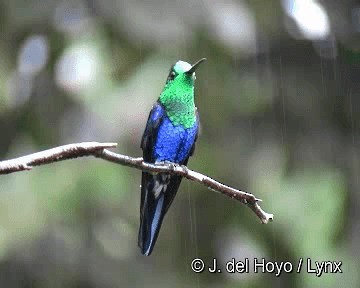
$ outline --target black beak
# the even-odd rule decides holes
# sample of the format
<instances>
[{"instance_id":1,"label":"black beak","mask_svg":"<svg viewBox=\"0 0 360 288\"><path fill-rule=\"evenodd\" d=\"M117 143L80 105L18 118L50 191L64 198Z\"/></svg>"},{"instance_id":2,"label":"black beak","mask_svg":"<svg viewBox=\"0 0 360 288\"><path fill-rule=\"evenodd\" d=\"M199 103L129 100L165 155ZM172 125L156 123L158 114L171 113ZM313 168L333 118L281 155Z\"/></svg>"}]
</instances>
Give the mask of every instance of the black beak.
<instances>
[{"instance_id":1,"label":"black beak","mask_svg":"<svg viewBox=\"0 0 360 288\"><path fill-rule=\"evenodd\" d=\"M203 58L197 61L197 62L193 64L191 68L187 71L185 73L189 75L193 74L200 64L206 60L206 58Z\"/></svg>"}]
</instances>

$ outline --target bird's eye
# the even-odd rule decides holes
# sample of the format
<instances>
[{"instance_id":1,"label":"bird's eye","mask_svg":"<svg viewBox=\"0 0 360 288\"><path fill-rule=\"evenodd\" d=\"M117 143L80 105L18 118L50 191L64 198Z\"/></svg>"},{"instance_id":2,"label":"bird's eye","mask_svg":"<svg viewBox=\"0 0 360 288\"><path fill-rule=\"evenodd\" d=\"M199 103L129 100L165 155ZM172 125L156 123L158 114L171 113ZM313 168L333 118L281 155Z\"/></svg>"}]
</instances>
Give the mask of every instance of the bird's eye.
<instances>
[{"instance_id":1,"label":"bird's eye","mask_svg":"<svg viewBox=\"0 0 360 288\"><path fill-rule=\"evenodd\" d=\"M174 79L176 75L177 74L173 71L171 71L168 76L167 81L170 81Z\"/></svg>"}]
</instances>

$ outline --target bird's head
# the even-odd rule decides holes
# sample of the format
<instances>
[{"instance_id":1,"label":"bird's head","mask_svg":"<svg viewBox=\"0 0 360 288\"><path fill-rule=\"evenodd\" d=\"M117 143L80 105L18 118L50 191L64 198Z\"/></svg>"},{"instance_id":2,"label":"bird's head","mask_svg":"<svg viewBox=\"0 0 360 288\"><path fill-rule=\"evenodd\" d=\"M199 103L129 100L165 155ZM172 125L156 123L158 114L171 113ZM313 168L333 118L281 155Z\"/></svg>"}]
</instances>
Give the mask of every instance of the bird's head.
<instances>
[{"instance_id":1,"label":"bird's head","mask_svg":"<svg viewBox=\"0 0 360 288\"><path fill-rule=\"evenodd\" d=\"M195 112L194 93L195 70L197 69L202 62L206 60L204 57L192 65L183 61L176 62L171 68L164 88L159 98L160 103L164 106L168 116L174 125L182 124L183 126L187 128L194 124L196 120Z\"/></svg>"},{"instance_id":2,"label":"bird's head","mask_svg":"<svg viewBox=\"0 0 360 288\"><path fill-rule=\"evenodd\" d=\"M166 85L169 86L177 86L188 85L193 86L195 78L195 71L199 66L202 62L206 60L206 58L202 58L194 64L192 66L190 63L183 61L180 60L175 63L171 68L168 76L166 81Z\"/></svg>"}]
</instances>

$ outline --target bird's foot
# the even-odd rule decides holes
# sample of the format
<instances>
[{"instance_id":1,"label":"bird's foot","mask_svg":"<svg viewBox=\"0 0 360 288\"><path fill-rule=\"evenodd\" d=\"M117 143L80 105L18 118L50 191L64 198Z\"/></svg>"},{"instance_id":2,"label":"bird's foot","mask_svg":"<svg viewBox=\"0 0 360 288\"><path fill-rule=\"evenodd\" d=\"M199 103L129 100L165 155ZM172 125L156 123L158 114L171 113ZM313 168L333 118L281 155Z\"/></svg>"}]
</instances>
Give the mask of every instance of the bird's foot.
<instances>
[{"instance_id":1,"label":"bird's foot","mask_svg":"<svg viewBox=\"0 0 360 288\"><path fill-rule=\"evenodd\" d=\"M164 160L166 161L157 161L154 163L161 165L168 166L171 170L175 170L174 169L176 166L176 164L170 161L168 161Z\"/></svg>"}]
</instances>

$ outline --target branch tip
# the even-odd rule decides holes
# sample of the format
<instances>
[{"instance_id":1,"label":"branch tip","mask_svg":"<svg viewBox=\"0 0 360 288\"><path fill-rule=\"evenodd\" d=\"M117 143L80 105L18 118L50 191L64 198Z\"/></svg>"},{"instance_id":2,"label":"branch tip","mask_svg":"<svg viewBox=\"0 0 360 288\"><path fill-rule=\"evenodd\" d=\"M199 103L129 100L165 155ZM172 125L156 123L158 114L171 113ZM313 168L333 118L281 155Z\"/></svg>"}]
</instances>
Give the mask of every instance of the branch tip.
<instances>
[{"instance_id":1,"label":"branch tip","mask_svg":"<svg viewBox=\"0 0 360 288\"><path fill-rule=\"evenodd\" d=\"M274 216L275 215L271 214L264 212L266 217L265 219L262 219L262 223L264 224L268 224L269 222L273 222L273 218Z\"/></svg>"},{"instance_id":2,"label":"branch tip","mask_svg":"<svg viewBox=\"0 0 360 288\"><path fill-rule=\"evenodd\" d=\"M112 148L117 147L117 143L114 143L111 142L107 143L97 143L105 149L106 148Z\"/></svg>"}]
</instances>

